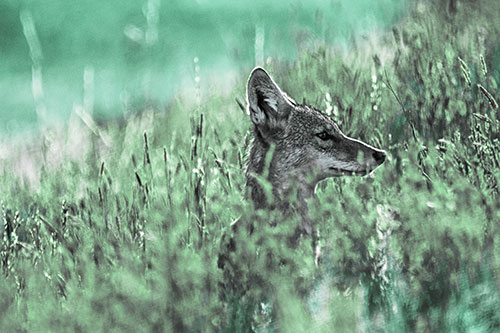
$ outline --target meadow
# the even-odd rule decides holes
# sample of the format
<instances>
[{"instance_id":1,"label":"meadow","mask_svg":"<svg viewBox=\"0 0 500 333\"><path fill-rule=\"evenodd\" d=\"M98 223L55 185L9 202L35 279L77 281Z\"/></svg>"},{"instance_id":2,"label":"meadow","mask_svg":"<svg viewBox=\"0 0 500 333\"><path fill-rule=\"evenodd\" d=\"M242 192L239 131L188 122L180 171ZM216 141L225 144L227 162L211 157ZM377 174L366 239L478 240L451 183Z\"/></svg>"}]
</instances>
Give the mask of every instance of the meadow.
<instances>
[{"instance_id":1,"label":"meadow","mask_svg":"<svg viewBox=\"0 0 500 333\"><path fill-rule=\"evenodd\" d=\"M268 221L279 220L275 212L256 212L244 196L245 156L251 140L251 121L240 105L245 101L245 83L252 66L240 70L230 91L213 85L208 94L198 84L194 90L172 97L165 106L152 98L132 102L120 101L123 116L100 120L91 114L92 89L84 86L82 105L75 104L67 122L62 125L45 124L34 134L13 140L3 139L0 155L0 194L2 221L0 228L0 332L66 331L265 332L282 331L492 332L500 330L500 201L499 197L500 167L500 40L500 3L494 0L416 2L408 15L388 30L353 39L345 50L323 43L299 52L297 60L273 58L264 65L284 92L329 114L346 134L387 150L388 161L367 177L342 177L321 182L309 204L311 216L321 233L322 263L316 267L307 237L293 250L284 241L297 221L284 221L273 227ZM256 227L251 237L242 233L235 236L237 265L225 273L216 265L232 223L250 222ZM329 296L315 303L314 290ZM287 262L269 260L263 253L271 253ZM244 286L228 292L227 283ZM43 108L43 102L35 97L36 108Z\"/></svg>"}]
</instances>

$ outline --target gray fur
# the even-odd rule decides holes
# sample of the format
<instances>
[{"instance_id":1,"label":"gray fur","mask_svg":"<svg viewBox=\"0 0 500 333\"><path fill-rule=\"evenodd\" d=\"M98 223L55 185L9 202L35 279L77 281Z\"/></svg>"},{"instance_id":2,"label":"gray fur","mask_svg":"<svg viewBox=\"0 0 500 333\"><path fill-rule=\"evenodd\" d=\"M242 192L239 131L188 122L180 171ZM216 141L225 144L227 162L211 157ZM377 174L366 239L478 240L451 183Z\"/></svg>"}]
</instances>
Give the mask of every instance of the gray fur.
<instances>
[{"instance_id":1,"label":"gray fur","mask_svg":"<svg viewBox=\"0 0 500 333\"><path fill-rule=\"evenodd\" d=\"M302 219L301 232L311 235L314 229L307 210L307 200L313 196L315 187L319 181L331 177L353 174L363 175L369 173L385 160L385 152L360 141L345 136L333 120L319 111L306 105L299 105L286 95L263 69L257 66L250 75L247 86L247 109L254 126L254 138L247 161L246 184L256 208L269 209L279 209L285 214L299 214ZM268 202L256 176L266 175L271 186L274 199L272 203ZM273 152L268 170L265 171L266 155L269 151ZM295 200L290 201L291 194Z\"/></svg>"}]
</instances>

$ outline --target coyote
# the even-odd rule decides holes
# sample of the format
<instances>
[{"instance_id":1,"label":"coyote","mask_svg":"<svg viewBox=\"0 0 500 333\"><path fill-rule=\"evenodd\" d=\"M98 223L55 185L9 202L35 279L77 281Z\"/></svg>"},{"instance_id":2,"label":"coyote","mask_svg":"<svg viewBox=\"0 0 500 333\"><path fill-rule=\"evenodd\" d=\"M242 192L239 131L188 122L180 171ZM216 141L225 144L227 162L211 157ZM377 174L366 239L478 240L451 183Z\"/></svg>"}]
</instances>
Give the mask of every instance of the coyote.
<instances>
[{"instance_id":1,"label":"coyote","mask_svg":"<svg viewBox=\"0 0 500 333\"><path fill-rule=\"evenodd\" d=\"M313 236L314 229L307 210L307 199L313 195L317 183L326 178L344 175L363 175L367 174L383 163L386 157L386 153L363 142L344 135L334 121L326 115L315 109L304 104L300 105L283 92L263 68L257 67L251 72L247 85L247 111L254 126L254 140L248 157L246 175L246 184L256 209L280 209L286 215L292 213L299 214L302 221L299 232ZM268 199L259 179L264 176L272 188L273 201Z\"/></svg>"},{"instance_id":2,"label":"coyote","mask_svg":"<svg viewBox=\"0 0 500 333\"><path fill-rule=\"evenodd\" d=\"M361 175L367 174L383 163L386 157L385 152L360 141L345 136L334 121L319 111L306 105L299 105L282 91L263 68L257 67L251 72L247 85L247 111L253 124L253 140L247 160L246 179L247 194L251 197L256 210L276 211L283 215L283 220L294 220L299 222L292 228L293 233L288 240L293 248L297 245L302 234L311 237L314 254L314 260L317 266L320 255L320 248L318 244L318 234L308 214L307 200L313 196L316 184L321 180L331 177L356 174ZM238 251L241 247L233 236L240 233L238 220L231 224L231 233L224 234L221 241L222 248L216 265L223 271L223 281L220 282L222 299L234 305L235 299L245 308L240 297L257 284L266 291L266 283L256 270L245 267L254 263L248 254L239 257ZM266 264L272 262L280 264L267 267L277 267L291 263L285 258L263 251L260 255L266 258ZM253 234L254 226L250 220L242 227L249 232L242 239L246 239ZM271 320L270 314L263 315L264 321ZM252 240L258 244L260 240ZM254 314L260 312L256 309Z\"/></svg>"},{"instance_id":3,"label":"coyote","mask_svg":"<svg viewBox=\"0 0 500 333\"><path fill-rule=\"evenodd\" d=\"M304 104L300 105L282 91L263 68L257 67L251 72L247 85L247 111L253 124L253 139L247 160L246 179L247 194L251 197L256 210L277 211L283 216L283 220L298 221L293 227L289 245L296 247L302 234L311 237L315 263L317 266L320 255L320 248L318 244L318 233L308 214L307 201L313 196L316 184L326 178L344 175L366 175L384 162L386 153L363 142L345 136L334 121L319 111ZM255 285L266 286L258 271L239 266L251 265L248 255L239 256L238 251L241 247L233 236L240 233L239 219L231 224L231 232L223 235L221 242L222 247L217 264L223 272L223 280L220 284L223 298L228 302L234 302L235 297L239 298ZM274 258L272 253L260 253L267 261L278 260L279 265L290 263L284 258L279 257ZM253 221L246 221L243 228L248 232L242 239L246 239L253 234L254 226ZM253 242L260 243L255 238Z\"/></svg>"}]
</instances>

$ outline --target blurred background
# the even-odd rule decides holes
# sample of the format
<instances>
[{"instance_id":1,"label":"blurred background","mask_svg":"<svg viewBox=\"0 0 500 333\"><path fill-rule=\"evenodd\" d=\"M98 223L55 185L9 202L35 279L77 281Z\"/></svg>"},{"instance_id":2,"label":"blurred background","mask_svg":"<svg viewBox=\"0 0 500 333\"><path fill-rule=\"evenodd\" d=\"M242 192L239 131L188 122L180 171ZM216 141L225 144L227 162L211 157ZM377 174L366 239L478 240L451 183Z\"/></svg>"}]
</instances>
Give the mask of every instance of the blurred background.
<instances>
[{"instance_id":1,"label":"blurred background","mask_svg":"<svg viewBox=\"0 0 500 333\"><path fill-rule=\"evenodd\" d=\"M188 93L195 89L203 95L208 95L215 86L219 93L233 89L233 78L247 72L256 64L268 64L275 59L282 61L295 61L302 51L324 44L346 50L353 38L388 28L408 12L408 1L396 0L355 0L267 1L261 0L241 2L226 0L177 0L111 1L89 0L77 1L57 0L45 1L23 0L1 0L0 8L0 137L35 129L40 122L50 124L67 121L75 105L81 105L97 119L106 119L137 111L149 104L164 108L177 94Z\"/></svg>"}]
</instances>

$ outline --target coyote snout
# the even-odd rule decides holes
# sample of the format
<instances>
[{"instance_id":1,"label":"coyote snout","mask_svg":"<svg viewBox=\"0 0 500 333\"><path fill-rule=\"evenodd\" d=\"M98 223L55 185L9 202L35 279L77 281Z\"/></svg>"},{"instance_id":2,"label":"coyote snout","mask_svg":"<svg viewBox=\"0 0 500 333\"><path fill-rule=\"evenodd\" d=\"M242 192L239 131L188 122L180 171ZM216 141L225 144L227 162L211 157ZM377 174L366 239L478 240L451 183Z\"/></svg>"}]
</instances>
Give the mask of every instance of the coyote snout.
<instances>
[{"instance_id":1,"label":"coyote snout","mask_svg":"<svg viewBox=\"0 0 500 333\"><path fill-rule=\"evenodd\" d=\"M306 208L304 201L313 194L316 184L325 178L346 175L366 175L384 162L386 156L385 152L358 140L350 138L343 134L337 125L331 118L319 111L306 105L300 105L285 94L271 78L264 69L257 67L251 72L247 86L247 106L250 117L254 125L254 141L249 155L247 171L247 185L251 191L252 198L257 208L266 207L265 198L254 175L262 175L266 167L267 180L271 183L277 206L280 207L280 201L292 188L296 190L299 212L302 214ZM272 149L270 164L266 165L266 155Z\"/></svg>"},{"instance_id":2,"label":"coyote snout","mask_svg":"<svg viewBox=\"0 0 500 333\"><path fill-rule=\"evenodd\" d=\"M377 149L358 140L353 139L346 136L337 129L337 134L331 134L321 133L325 139L321 139L320 145L323 145L328 153L321 154L318 158L320 164L319 169L323 170L327 169L328 171L323 173L320 180L329 177L353 174L358 175L363 175L370 172L385 161L386 155L384 151Z\"/></svg>"}]
</instances>

